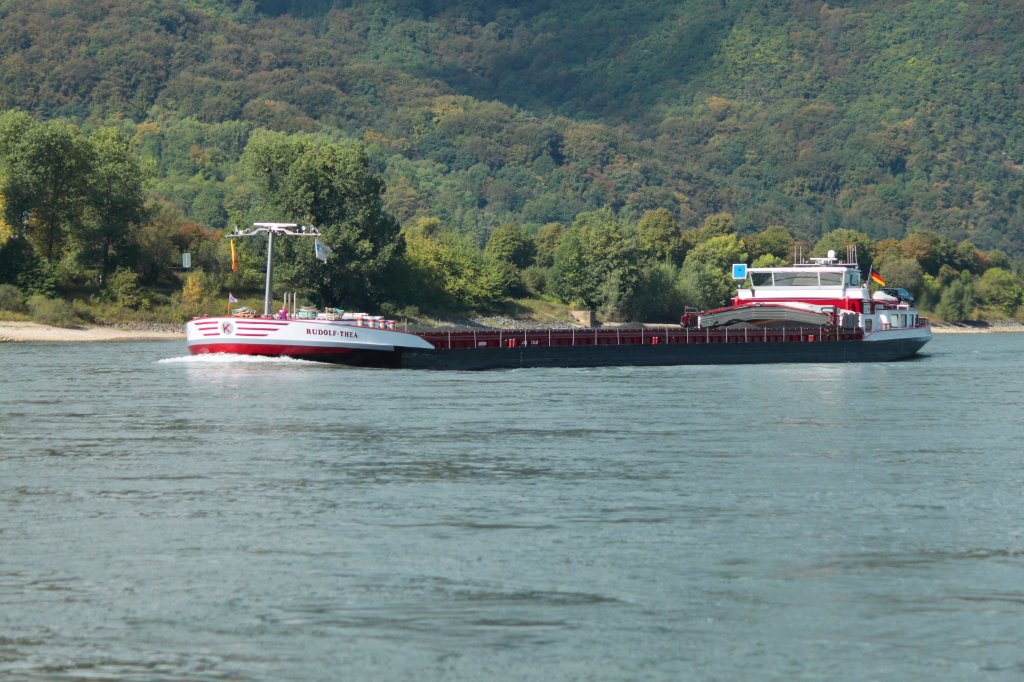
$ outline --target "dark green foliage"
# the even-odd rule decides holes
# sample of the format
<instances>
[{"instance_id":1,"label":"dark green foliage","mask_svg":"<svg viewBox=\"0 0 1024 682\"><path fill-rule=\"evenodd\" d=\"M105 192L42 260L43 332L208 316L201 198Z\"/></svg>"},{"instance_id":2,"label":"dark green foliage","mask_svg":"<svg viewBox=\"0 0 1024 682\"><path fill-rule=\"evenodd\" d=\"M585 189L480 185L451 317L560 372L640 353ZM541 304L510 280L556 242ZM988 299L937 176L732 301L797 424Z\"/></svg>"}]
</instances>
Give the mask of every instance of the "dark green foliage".
<instances>
[{"instance_id":1,"label":"dark green foliage","mask_svg":"<svg viewBox=\"0 0 1024 682\"><path fill-rule=\"evenodd\" d=\"M307 257L295 257L298 252L307 254L313 247L310 239L287 240L280 245L280 280L284 285L308 289L318 305L371 306L390 297L388 273L401 255L403 245L397 223L382 210L383 182L369 170L367 159L358 146L339 143L322 143L307 137L291 137L276 133L262 133L251 138L242 159L263 211L287 221L311 224L321 230L321 238L335 253L325 264Z\"/></svg>"},{"instance_id":2,"label":"dark green foliage","mask_svg":"<svg viewBox=\"0 0 1024 682\"><path fill-rule=\"evenodd\" d=\"M936 311L945 321L955 323L964 321L972 315L976 302L976 295L974 279L970 274L965 272L958 278L952 281L943 291Z\"/></svg>"},{"instance_id":3,"label":"dark green foliage","mask_svg":"<svg viewBox=\"0 0 1024 682\"><path fill-rule=\"evenodd\" d=\"M919 296L924 285L924 273L919 263L915 259L899 257L890 257L876 264L877 270L888 286L905 288L913 294Z\"/></svg>"},{"instance_id":4,"label":"dark green foliage","mask_svg":"<svg viewBox=\"0 0 1024 682\"><path fill-rule=\"evenodd\" d=\"M659 260L673 260L679 255L680 245L679 227L670 211L664 207L645 212L638 223L638 233L641 246L655 258Z\"/></svg>"},{"instance_id":5,"label":"dark green foliage","mask_svg":"<svg viewBox=\"0 0 1024 682\"><path fill-rule=\"evenodd\" d=\"M308 259L308 244L281 245L280 283L311 288L324 303L354 305L415 295L397 229L433 215L456 236L435 235L464 273L439 289L453 306L460 290L478 305L494 305L493 286L547 290L619 316L637 313L639 290L651 297L656 261L681 269L678 278L698 300L719 301L724 287L703 254L686 267L687 254L715 237L738 234L750 259L791 259L793 246L833 247L841 257L852 240L865 269L874 257L916 282L912 262L922 269L921 293L996 266L1010 273L1024 250L1024 125L1019 104L1024 58L1024 11L1007 2L795 3L673 1L561 3L492 3L185 0L89 3L0 1L0 108L24 110L0 114L0 171L7 224L23 229L35 252L16 238L0 248L0 277L30 292L52 292L55 284L100 287L119 266L136 271L143 285L178 285L174 265L185 247L212 277L227 271L225 242L193 230L270 219L313 220L336 251L326 267ZM479 264L468 253L513 224L536 246L529 282L523 278L532 258L494 245ZM227 278L232 286L251 286L263 254L251 243L239 249L243 269ZM158 214L147 215L139 200L152 170L149 196Z\"/></svg>"},{"instance_id":6,"label":"dark green foliage","mask_svg":"<svg viewBox=\"0 0 1024 682\"><path fill-rule=\"evenodd\" d=\"M9 224L24 224L27 238L49 263L59 260L68 240L83 227L85 209L88 201L89 178L93 163L92 152L87 140L75 126L55 121L30 126L11 147L4 161L6 178L2 190L6 200L6 217Z\"/></svg>"},{"instance_id":7,"label":"dark green foliage","mask_svg":"<svg viewBox=\"0 0 1024 682\"><path fill-rule=\"evenodd\" d=\"M747 257L742 241L733 233L725 233L713 236L693 247L688 253L679 275L679 287L686 305L704 309L712 309L725 305L735 293L735 283L730 277L732 263L746 263ZM708 234L714 234L714 230L709 230Z\"/></svg>"},{"instance_id":8,"label":"dark green foliage","mask_svg":"<svg viewBox=\"0 0 1024 682\"><path fill-rule=\"evenodd\" d=\"M528 294L534 297L539 297L547 292L548 284L549 270L535 265L527 268L521 274L522 283Z\"/></svg>"},{"instance_id":9,"label":"dark green foliage","mask_svg":"<svg viewBox=\"0 0 1024 682\"><path fill-rule=\"evenodd\" d=\"M504 225L493 230L484 249L484 256L494 262L496 266L502 273L505 294L513 296L520 296L527 293L522 276L522 271L533 263L536 252L536 245L521 229L513 225Z\"/></svg>"},{"instance_id":10,"label":"dark green foliage","mask_svg":"<svg viewBox=\"0 0 1024 682\"><path fill-rule=\"evenodd\" d=\"M8 112L0 117L0 183L6 224L15 225L61 283L98 283L118 265L134 258L134 234L145 218L143 185L145 178L137 154L126 136L114 128L96 128L87 138L76 126L58 121L37 123L16 112ZM30 261L15 264L17 270L37 283L26 283L27 290L38 291L49 289L41 282L39 268Z\"/></svg>"},{"instance_id":11,"label":"dark green foliage","mask_svg":"<svg viewBox=\"0 0 1024 682\"><path fill-rule=\"evenodd\" d=\"M424 308L448 313L491 310L502 300L509 286L507 263L486 256L466 237L449 230L443 230L436 219L424 219L405 233L405 252L404 285L399 292L406 303L412 302Z\"/></svg>"},{"instance_id":12,"label":"dark green foliage","mask_svg":"<svg viewBox=\"0 0 1024 682\"><path fill-rule=\"evenodd\" d=\"M981 304L1005 315L1012 315L1021 303L1022 289L1020 282L1009 273L1000 268L990 268L977 280L976 291Z\"/></svg>"},{"instance_id":13,"label":"dark green foliage","mask_svg":"<svg viewBox=\"0 0 1024 682\"><path fill-rule=\"evenodd\" d=\"M13 284L27 295L53 296L56 291L56 283L52 268L45 260L39 256L26 239L15 236L0 247L0 283Z\"/></svg>"},{"instance_id":14,"label":"dark green foliage","mask_svg":"<svg viewBox=\"0 0 1024 682\"><path fill-rule=\"evenodd\" d=\"M572 306L595 308L599 301L599 281L594 258L589 249L584 233L577 229L571 229L563 236L555 253L549 284L551 292L564 302Z\"/></svg>"},{"instance_id":15,"label":"dark green foliage","mask_svg":"<svg viewBox=\"0 0 1024 682\"><path fill-rule=\"evenodd\" d=\"M634 293L628 313L630 319L653 322L677 322L686 304L683 292L679 286L677 269L669 263L656 263L646 270Z\"/></svg>"},{"instance_id":16,"label":"dark green foliage","mask_svg":"<svg viewBox=\"0 0 1024 682\"><path fill-rule=\"evenodd\" d=\"M11 284L0 284L0 310L14 312L22 313L27 311L25 300L19 288Z\"/></svg>"},{"instance_id":17,"label":"dark green foliage","mask_svg":"<svg viewBox=\"0 0 1024 682\"><path fill-rule=\"evenodd\" d=\"M873 258L872 239L865 234L853 230L843 229L835 229L822 236L814 246L810 255L814 257L826 257L829 251L833 251L838 259L845 262L847 258L847 252L850 247L855 248L856 261L863 270L868 271L873 265ZM805 258L809 255L804 253Z\"/></svg>"},{"instance_id":18,"label":"dark green foliage","mask_svg":"<svg viewBox=\"0 0 1024 682\"><path fill-rule=\"evenodd\" d=\"M564 227L558 223L547 223L539 229L533 238L536 250L535 261L538 266L547 268L551 267L554 262L554 258L561 239L564 233Z\"/></svg>"},{"instance_id":19,"label":"dark green foliage","mask_svg":"<svg viewBox=\"0 0 1024 682\"><path fill-rule=\"evenodd\" d=\"M517 227L508 223L493 230L487 242L484 252L488 256L511 264L521 270L532 264L536 252L536 248L532 240Z\"/></svg>"},{"instance_id":20,"label":"dark green foliage","mask_svg":"<svg viewBox=\"0 0 1024 682\"><path fill-rule=\"evenodd\" d=\"M742 237L748 249L750 258L754 260L762 256L773 256L779 259L793 261L794 238L784 226L772 225L759 232Z\"/></svg>"},{"instance_id":21,"label":"dark green foliage","mask_svg":"<svg viewBox=\"0 0 1024 682\"><path fill-rule=\"evenodd\" d=\"M687 306L691 306L700 309L713 309L726 305L729 299L733 294L734 288L723 272L712 264L695 261L687 261L681 270L678 283L683 303Z\"/></svg>"},{"instance_id":22,"label":"dark green foliage","mask_svg":"<svg viewBox=\"0 0 1024 682\"><path fill-rule=\"evenodd\" d=\"M73 327L78 324L79 318L69 304L64 301L47 297L40 294L29 296L27 303L30 316L34 322L50 326L63 327Z\"/></svg>"},{"instance_id":23,"label":"dark green foliage","mask_svg":"<svg viewBox=\"0 0 1024 682\"><path fill-rule=\"evenodd\" d=\"M99 268L104 275L114 270L116 263L130 261L134 234L146 218L144 187L145 177L135 150L125 135L113 128L96 130L88 139L92 150L92 166L88 173L89 185L83 229L75 238L86 255L86 264Z\"/></svg>"},{"instance_id":24,"label":"dark green foliage","mask_svg":"<svg viewBox=\"0 0 1024 682\"><path fill-rule=\"evenodd\" d=\"M562 237L556 250L549 283L549 290L566 304L597 309L608 319L630 319L640 307L639 299L647 266L652 264L645 255L635 226L621 222L608 210L581 214Z\"/></svg>"},{"instance_id":25,"label":"dark green foliage","mask_svg":"<svg viewBox=\"0 0 1024 682\"><path fill-rule=\"evenodd\" d=\"M139 290L139 274L124 268L119 268L108 278L107 289L112 299L121 306L135 308L141 304L141 298Z\"/></svg>"},{"instance_id":26,"label":"dark green foliage","mask_svg":"<svg viewBox=\"0 0 1024 682\"><path fill-rule=\"evenodd\" d=\"M957 243L968 237L979 247L1022 254L1024 219L1017 206L1024 191L1024 138L1019 103L1019 75L1024 69L1024 15L1016 4L988 0L957 4L920 0L898 3L829 4L653 0L645 3L379 3L211 0L86 3L44 0L0 3L0 108L19 107L43 119L118 120L159 171L158 192L196 219L215 224L240 217L238 157L254 127L364 140L370 161L393 189L386 206L401 221L432 214L476 239L509 222L532 230L553 220L568 225L579 213L609 207L633 223L649 210L666 209L685 231L703 216L728 210L744 235L778 224L810 244L832 229L847 228L880 240L926 226Z\"/></svg>"}]
</instances>

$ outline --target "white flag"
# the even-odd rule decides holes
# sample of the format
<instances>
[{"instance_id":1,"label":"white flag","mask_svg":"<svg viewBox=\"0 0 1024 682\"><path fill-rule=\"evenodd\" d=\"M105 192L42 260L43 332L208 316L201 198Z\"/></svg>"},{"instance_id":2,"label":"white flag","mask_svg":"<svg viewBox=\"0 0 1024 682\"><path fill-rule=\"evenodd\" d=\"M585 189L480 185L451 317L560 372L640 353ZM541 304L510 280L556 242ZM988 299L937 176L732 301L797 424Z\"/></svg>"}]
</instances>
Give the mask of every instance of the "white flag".
<instances>
[{"instance_id":1,"label":"white flag","mask_svg":"<svg viewBox=\"0 0 1024 682\"><path fill-rule=\"evenodd\" d=\"M315 257L322 262L326 263L329 256L332 250L318 239L315 238L314 243L314 249Z\"/></svg>"}]
</instances>

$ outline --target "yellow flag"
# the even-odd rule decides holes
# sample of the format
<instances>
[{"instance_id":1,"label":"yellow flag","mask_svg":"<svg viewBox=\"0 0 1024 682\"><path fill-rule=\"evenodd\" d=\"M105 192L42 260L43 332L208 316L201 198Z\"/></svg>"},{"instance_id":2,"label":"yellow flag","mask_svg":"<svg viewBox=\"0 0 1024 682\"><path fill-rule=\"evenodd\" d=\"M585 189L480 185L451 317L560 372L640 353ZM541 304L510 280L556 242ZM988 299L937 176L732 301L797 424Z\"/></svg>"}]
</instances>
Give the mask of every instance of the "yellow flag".
<instances>
[{"instance_id":1,"label":"yellow flag","mask_svg":"<svg viewBox=\"0 0 1024 682\"><path fill-rule=\"evenodd\" d=\"M232 264L231 268L233 272L237 271L237 259L234 239L230 241L231 251L231 256Z\"/></svg>"}]
</instances>

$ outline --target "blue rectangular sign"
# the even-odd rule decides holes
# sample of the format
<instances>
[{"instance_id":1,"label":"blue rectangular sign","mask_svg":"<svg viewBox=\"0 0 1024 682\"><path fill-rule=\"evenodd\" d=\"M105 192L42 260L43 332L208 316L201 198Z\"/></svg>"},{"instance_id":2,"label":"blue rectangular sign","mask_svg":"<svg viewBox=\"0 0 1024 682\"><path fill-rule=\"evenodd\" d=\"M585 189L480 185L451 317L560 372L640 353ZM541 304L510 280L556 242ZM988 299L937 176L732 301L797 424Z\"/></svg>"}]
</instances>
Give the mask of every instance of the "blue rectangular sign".
<instances>
[{"instance_id":1,"label":"blue rectangular sign","mask_svg":"<svg viewBox=\"0 0 1024 682\"><path fill-rule=\"evenodd\" d=\"M747 264L732 264L732 278L739 280L745 279L747 276Z\"/></svg>"}]
</instances>

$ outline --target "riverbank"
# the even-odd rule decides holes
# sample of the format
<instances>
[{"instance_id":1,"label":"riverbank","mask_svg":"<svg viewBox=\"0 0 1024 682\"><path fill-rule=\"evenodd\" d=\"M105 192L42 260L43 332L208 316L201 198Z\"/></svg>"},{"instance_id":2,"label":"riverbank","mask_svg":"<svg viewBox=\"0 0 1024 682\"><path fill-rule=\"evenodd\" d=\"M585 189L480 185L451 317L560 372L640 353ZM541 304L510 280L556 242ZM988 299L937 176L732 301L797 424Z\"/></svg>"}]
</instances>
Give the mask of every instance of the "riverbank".
<instances>
[{"instance_id":1,"label":"riverbank","mask_svg":"<svg viewBox=\"0 0 1024 682\"><path fill-rule=\"evenodd\" d=\"M957 324L933 324L933 333L942 334L985 333L1019 333L1024 332L1024 324L1013 321L999 321L997 322L969 322Z\"/></svg>"},{"instance_id":2,"label":"riverbank","mask_svg":"<svg viewBox=\"0 0 1024 682\"><path fill-rule=\"evenodd\" d=\"M0 320L0 343L102 342L153 340L172 340L184 338L184 325L178 325L151 323L138 323L115 326L85 326L69 328L47 326L33 322Z\"/></svg>"}]
</instances>

